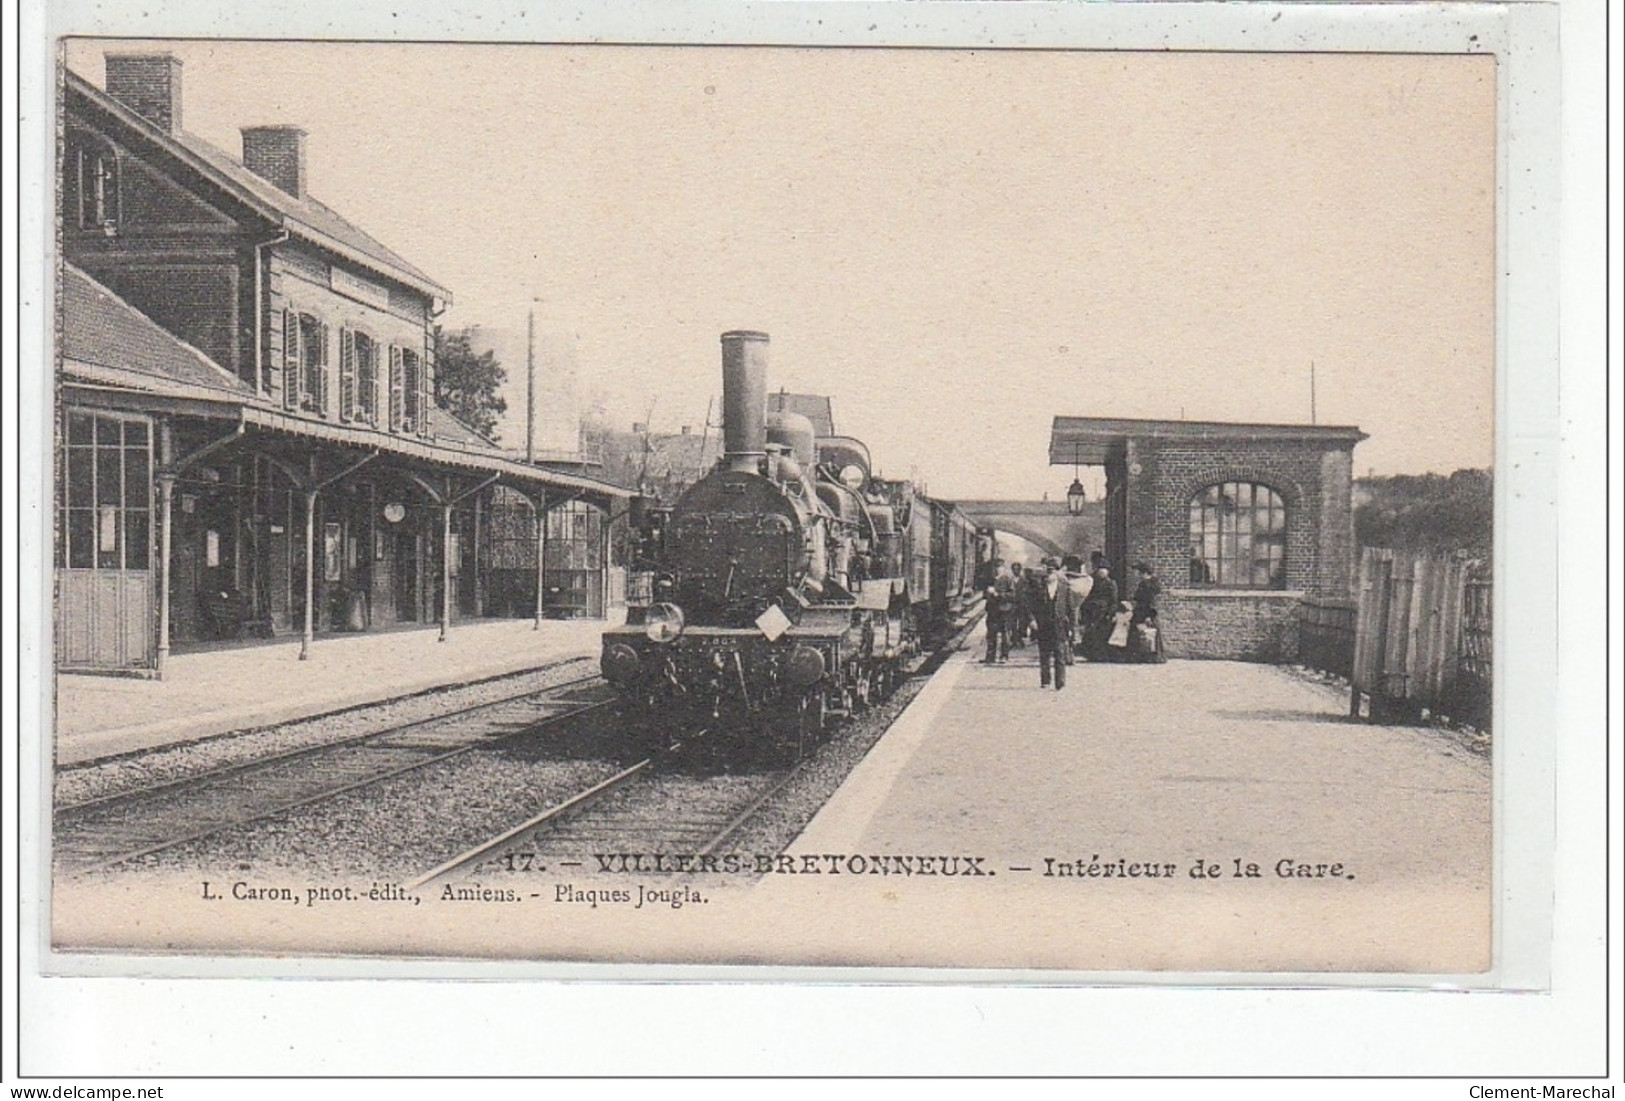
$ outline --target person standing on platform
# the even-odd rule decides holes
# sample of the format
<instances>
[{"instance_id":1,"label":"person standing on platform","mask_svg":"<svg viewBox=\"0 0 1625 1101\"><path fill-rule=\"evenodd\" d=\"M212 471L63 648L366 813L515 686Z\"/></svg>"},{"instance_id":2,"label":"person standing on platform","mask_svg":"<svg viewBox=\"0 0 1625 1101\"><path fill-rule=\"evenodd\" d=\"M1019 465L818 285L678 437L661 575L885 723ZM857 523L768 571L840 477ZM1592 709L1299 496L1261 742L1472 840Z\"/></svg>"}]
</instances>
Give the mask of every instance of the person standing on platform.
<instances>
[{"instance_id":1,"label":"person standing on platform","mask_svg":"<svg viewBox=\"0 0 1625 1101\"><path fill-rule=\"evenodd\" d=\"M1093 585L1081 609L1083 655L1089 662L1100 662L1108 660L1108 643L1118 602L1118 590L1103 559L1097 563Z\"/></svg>"},{"instance_id":2,"label":"person standing on platform","mask_svg":"<svg viewBox=\"0 0 1625 1101\"><path fill-rule=\"evenodd\" d=\"M1077 600L1065 576L1059 559L1051 557L1044 560L1046 572L1038 590L1042 601L1035 618L1034 635L1038 646L1041 687L1048 687L1052 680L1057 691L1065 687L1066 669L1072 662L1071 641L1079 610Z\"/></svg>"},{"instance_id":3,"label":"person standing on platform","mask_svg":"<svg viewBox=\"0 0 1625 1101\"><path fill-rule=\"evenodd\" d=\"M1010 567L1012 579L1012 606L1007 625L1010 647L1014 649L1024 648L1029 631L1029 625L1032 614L1031 587L1035 579L1034 571L1024 570L1022 563L1013 561Z\"/></svg>"},{"instance_id":4,"label":"person standing on platform","mask_svg":"<svg viewBox=\"0 0 1625 1101\"><path fill-rule=\"evenodd\" d=\"M984 663L989 665L1007 660L1009 649L1008 624L1013 604L1012 575L1002 562L995 560L993 581L985 590L985 626L987 637L987 645Z\"/></svg>"},{"instance_id":5,"label":"person standing on platform","mask_svg":"<svg viewBox=\"0 0 1625 1101\"><path fill-rule=\"evenodd\" d=\"M1074 624L1073 636L1074 642L1073 653L1077 654L1081 651L1082 609L1093 587L1093 579L1089 572L1084 569L1081 556L1071 555L1062 559L1062 566L1068 585L1072 589L1078 610L1078 622Z\"/></svg>"},{"instance_id":6,"label":"person standing on platform","mask_svg":"<svg viewBox=\"0 0 1625 1101\"><path fill-rule=\"evenodd\" d=\"M998 557L992 557L979 563L976 569L974 579L976 588L984 592L993 585L999 562Z\"/></svg>"},{"instance_id":7,"label":"person standing on platform","mask_svg":"<svg viewBox=\"0 0 1625 1101\"><path fill-rule=\"evenodd\" d=\"M1078 602L1080 609L1093 587L1093 577L1083 569L1081 557L1073 554L1062 559L1063 570Z\"/></svg>"},{"instance_id":8,"label":"person standing on platform","mask_svg":"<svg viewBox=\"0 0 1625 1101\"><path fill-rule=\"evenodd\" d=\"M1036 623L1045 603L1046 571L1041 560L1040 567L1027 570L1024 602L1026 607L1025 616L1026 629L1029 636L1036 635Z\"/></svg>"},{"instance_id":9,"label":"person standing on platform","mask_svg":"<svg viewBox=\"0 0 1625 1101\"><path fill-rule=\"evenodd\" d=\"M1149 564L1141 560L1133 566L1139 579L1132 599L1133 611L1130 623L1130 648L1134 661L1157 663L1165 661L1162 649L1162 640L1158 622L1158 599L1161 593L1161 585Z\"/></svg>"}]
</instances>

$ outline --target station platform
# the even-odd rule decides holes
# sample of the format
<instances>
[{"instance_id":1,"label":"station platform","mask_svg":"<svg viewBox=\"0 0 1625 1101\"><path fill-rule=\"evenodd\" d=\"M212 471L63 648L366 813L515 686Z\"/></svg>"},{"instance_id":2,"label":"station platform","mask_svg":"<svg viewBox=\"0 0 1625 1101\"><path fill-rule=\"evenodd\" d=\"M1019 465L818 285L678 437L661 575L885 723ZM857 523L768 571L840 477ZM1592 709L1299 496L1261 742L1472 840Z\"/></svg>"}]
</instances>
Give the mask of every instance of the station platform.
<instances>
[{"instance_id":1,"label":"station platform","mask_svg":"<svg viewBox=\"0 0 1625 1101\"><path fill-rule=\"evenodd\" d=\"M514 619L454 624L445 642L439 642L439 627L318 637L306 661L299 661L299 640L279 641L170 656L164 681L64 673L57 678L55 742L56 764L69 765L118 754L290 721L439 688L532 669L571 658L597 655L605 620L544 620Z\"/></svg>"},{"instance_id":2,"label":"station platform","mask_svg":"<svg viewBox=\"0 0 1625 1101\"><path fill-rule=\"evenodd\" d=\"M1440 730L1371 724L1348 718L1346 695L1280 667L1240 662L1175 660L1164 664L1074 664L1065 689L1040 688L1035 647L1014 651L1008 665L983 665L979 630L918 697L789 848L798 854L933 854L980 857L997 879L911 881L908 892L888 877L819 877L830 898L851 904L880 960L892 929L902 945L934 915L914 901L921 891L938 906L952 896L955 925L942 934L943 961L1120 969L1478 972L1491 960L1491 763ZM764 883L767 891L807 891L809 883ZM917 960L917 946L897 953Z\"/></svg>"}]
</instances>

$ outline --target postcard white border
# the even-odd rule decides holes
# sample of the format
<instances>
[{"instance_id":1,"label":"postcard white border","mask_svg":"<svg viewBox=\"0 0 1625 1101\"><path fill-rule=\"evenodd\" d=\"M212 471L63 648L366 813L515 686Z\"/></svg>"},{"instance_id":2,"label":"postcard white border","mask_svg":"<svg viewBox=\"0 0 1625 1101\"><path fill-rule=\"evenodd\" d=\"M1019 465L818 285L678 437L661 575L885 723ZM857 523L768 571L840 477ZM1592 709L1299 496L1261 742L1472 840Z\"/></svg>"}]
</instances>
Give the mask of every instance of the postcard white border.
<instances>
[{"instance_id":1,"label":"postcard white border","mask_svg":"<svg viewBox=\"0 0 1625 1101\"><path fill-rule=\"evenodd\" d=\"M1521 839L1498 850L1498 984L1539 990L1552 976L1554 1000L1574 973L1550 953L1553 882L1584 892L1599 863L1600 846L1564 844L1560 865L1552 860L1554 827L1602 834L1602 809L1585 804L1586 779L1601 772L1601 749L1566 736L1600 715L1599 700L1586 700L1592 663L1566 641L1578 619L1557 620L1558 577L1597 577L1601 570L1558 537L1587 488L1601 489L1587 449L1596 447L1600 405L1600 387L1558 370L1558 165L1573 152L1560 141L1557 5L1055 4L780 3L442 6L420 2L357 6L307 2L228 7L178 2L143 4L140 22L76 0L23 13L25 105L21 205L34 216L23 221L21 363L50 362L41 313L44 233L38 217L49 191L48 137L40 109L49 107L51 41L60 34L617 42L1419 52L1491 52L1501 57L1501 271L1497 385L1498 667L1497 836ZM230 999L335 1005L377 1001L403 1008L427 990L436 1004L555 1001L581 1002L583 1026L613 1002L610 1020L650 1012L669 1030L668 999L712 1002L730 1019L768 996L792 1014L836 1012L844 1022L870 1019L876 1003L914 1004L922 1022L952 1004L998 1005L1001 1018L1031 1028L1016 1049L973 1051L934 1069L1138 1073L1152 1069L1128 1055L1182 1034L1193 1046L1155 1064L1157 1070L1311 1073L1480 1071L1493 1055L1509 1074L1562 1039L1579 1055L1586 1030L1514 1025L1493 1048L1417 1045L1408 1023L1454 1005L1457 1028L1503 1015L1509 999L1360 990L1339 992L961 987L776 986L627 987L385 983L185 983L158 977L207 971L195 960L103 958L91 970L152 975L153 980L40 979L39 863L25 851L21 888L27 1070L131 1071L166 1027L214 1015ZM808 980L808 972L332 961L227 961L220 966L230 974L485 976L653 980L673 978ZM49 445L41 419L23 418L21 442L21 514L35 522L20 563L20 577L42 576L49 519L37 492ZM49 688L36 624L49 622L48 591L36 590L22 622L22 730L40 732ZM656 1070L567 1027L575 1045L546 1044L551 1058L521 1069L554 1073ZM1080 1052L1050 1041L1056 1010L1121 1038L1111 1057L1078 1063ZM71 1006L127 1022L130 1030L94 1052L52 1022ZM1288 1055L1268 1067L1236 1061L1235 1052L1254 1049L1256 1025L1239 1027L1238 1003L1269 1015ZM1366 1067L1358 1043L1336 1051L1326 1039L1349 1031L1349 1013L1387 1037L1392 1064ZM1565 289L1564 349L1598 348L1597 318L1573 317L1573 286ZM250 1063L204 1062L260 1035L251 1027L193 1055L187 1070L249 1070ZM23 408L43 408L49 394L45 373L13 372ZM1029 980L1018 974L933 972L928 980L984 984ZM304 1036L354 1020L353 1010L310 1016L300 1010ZM818 1074L837 1067L793 1058L753 1070ZM816 973L820 982L869 982L903 975L865 971ZM1245 984L1328 983L1328 976L1240 976ZM1065 976L1066 983L1167 981L1167 976ZM22 775L40 775L40 742L34 739L20 754ZM42 822L38 792L23 792L22 821ZM1576 226L1569 206L1561 240L1572 266ZM1136 1004L1158 1020L1138 1025L1113 1004ZM689 1069L735 1072L744 1065L710 1065L697 1057ZM1179 983L1224 982L1225 976L1180 975ZM1559 922L1601 918L1557 908ZM418 1047L413 1072L437 1070ZM1571 26L1585 19L1573 2L1561 14ZM1565 801L1553 799L1560 757ZM1188 1017L1201 1023L1193 1032L1170 1023ZM379 1066L346 1065L350 1072L377 1073Z\"/></svg>"}]
</instances>

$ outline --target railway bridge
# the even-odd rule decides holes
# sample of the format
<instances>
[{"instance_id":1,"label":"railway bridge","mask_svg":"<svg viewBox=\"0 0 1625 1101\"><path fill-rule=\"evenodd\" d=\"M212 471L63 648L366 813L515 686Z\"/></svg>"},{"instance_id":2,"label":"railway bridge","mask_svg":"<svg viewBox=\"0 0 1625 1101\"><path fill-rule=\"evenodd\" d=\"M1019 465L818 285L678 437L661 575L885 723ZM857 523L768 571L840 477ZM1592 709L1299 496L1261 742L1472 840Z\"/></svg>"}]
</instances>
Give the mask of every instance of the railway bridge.
<instances>
[{"instance_id":1,"label":"railway bridge","mask_svg":"<svg viewBox=\"0 0 1625 1101\"><path fill-rule=\"evenodd\" d=\"M1089 552L1103 547L1105 522L1103 501L1086 501L1081 515L1070 515L1066 501L961 500L956 504L979 526L1021 537L1042 548L1046 553L1060 555L1077 554L1086 558Z\"/></svg>"}]
</instances>

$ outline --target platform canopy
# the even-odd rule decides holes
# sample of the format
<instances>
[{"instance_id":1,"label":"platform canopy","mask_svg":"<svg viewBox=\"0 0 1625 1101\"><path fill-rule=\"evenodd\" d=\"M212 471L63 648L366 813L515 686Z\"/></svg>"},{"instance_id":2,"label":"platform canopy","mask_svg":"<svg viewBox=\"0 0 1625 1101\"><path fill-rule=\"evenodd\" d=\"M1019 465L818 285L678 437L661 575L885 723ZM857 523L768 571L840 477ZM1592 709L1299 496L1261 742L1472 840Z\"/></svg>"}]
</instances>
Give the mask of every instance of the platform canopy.
<instances>
[{"instance_id":1,"label":"platform canopy","mask_svg":"<svg viewBox=\"0 0 1625 1101\"><path fill-rule=\"evenodd\" d=\"M1351 447L1368 436L1356 427L1291 424L1273 424L1056 416L1053 421L1049 455L1049 465L1100 465L1121 457L1128 441L1198 441L1233 440L1239 445L1285 442L1312 442L1328 448Z\"/></svg>"}]
</instances>

